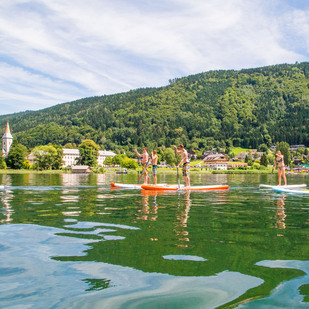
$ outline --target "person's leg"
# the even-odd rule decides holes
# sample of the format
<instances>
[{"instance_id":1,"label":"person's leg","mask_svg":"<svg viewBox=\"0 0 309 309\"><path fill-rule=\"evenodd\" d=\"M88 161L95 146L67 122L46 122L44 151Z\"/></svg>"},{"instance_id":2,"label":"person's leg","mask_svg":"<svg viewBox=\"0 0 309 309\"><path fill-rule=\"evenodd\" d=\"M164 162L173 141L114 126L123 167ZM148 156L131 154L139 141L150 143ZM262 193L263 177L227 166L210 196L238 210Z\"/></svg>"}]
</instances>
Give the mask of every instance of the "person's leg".
<instances>
[{"instance_id":1,"label":"person's leg","mask_svg":"<svg viewBox=\"0 0 309 309\"><path fill-rule=\"evenodd\" d=\"M155 166L153 169L153 173L154 185L157 185L157 169Z\"/></svg>"},{"instance_id":2,"label":"person's leg","mask_svg":"<svg viewBox=\"0 0 309 309\"><path fill-rule=\"evenodd\" d=\"M190 163L187 163L186 166L186 177L185 182L186 180L186 186L189 187L190 187L190 179L189 175L190 169Z\"/></svg>"},{"instance_id":3,"label":"person's leg","mask_svg":"<svg viewBox=\"0 0 309 309\"><path fill-rule=\"evenodd\" d=\"M281 186L281 168L278 168L278 172L279 182L279 186Z\"/></svg>"},{"instance_id":4,"label":"person's leg","mask_svg":"<svg viewBox=\"0 0 309 309\"><path fill-rule=\"evenodd\" d=\"M190 180L189 176L184 176L185 184L186 187L190 187Z\"/></svg>"}]
</instances>

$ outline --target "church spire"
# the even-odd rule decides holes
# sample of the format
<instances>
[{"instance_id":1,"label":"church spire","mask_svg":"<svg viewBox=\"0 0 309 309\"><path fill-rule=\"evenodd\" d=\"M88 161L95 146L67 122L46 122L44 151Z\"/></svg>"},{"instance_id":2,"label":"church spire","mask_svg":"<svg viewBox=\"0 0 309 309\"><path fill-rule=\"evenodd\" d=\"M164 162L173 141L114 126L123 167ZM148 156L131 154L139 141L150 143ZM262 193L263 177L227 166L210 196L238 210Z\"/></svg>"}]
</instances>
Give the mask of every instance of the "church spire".
<instances>
[{"instance_id":1,"label":"church spire","mask_svg":"<svg viewBox=\"0 0 309 309\"><path fill-rule=\"evenodd\" d=\"M7 157L11 146L13 141L13 138L10 132L9 124L8 120L7 122L5 132L2 138L3 141L2 146L2 152L4 157Z\"/></svg>"},{"instance_id":2,"label":"church spire","mask_svg":"<svg viewBox=\"0 0 309 309\"><path fill-rule=\"evenodd\" d=\"M9 122L7 121L5 133L12 134L10 133Z\"/></svg>"}]
</instances>

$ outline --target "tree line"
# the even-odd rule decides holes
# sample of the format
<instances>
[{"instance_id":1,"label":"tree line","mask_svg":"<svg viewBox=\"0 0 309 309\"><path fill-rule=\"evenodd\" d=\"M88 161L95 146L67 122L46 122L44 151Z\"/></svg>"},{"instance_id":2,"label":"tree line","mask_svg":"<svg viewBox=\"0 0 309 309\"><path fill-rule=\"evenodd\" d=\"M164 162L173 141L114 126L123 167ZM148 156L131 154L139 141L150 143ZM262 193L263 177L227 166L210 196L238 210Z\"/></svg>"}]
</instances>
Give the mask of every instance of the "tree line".
<instances>
[{"instance_id":1,"label":"tree line","mask_svg":"<svg viewBox=\"0 0 309 309\"><path fill-rule=\"evenodd\" d=\"M14 169L54 170L58 170L62 168L63 160L63 148L74 148L79 150L79 157L75 163L77 164L86 165L96 168L98 164L97 160L100 147L92 140L86 139L78 146L71 143L67 144L63 147L56 144L40 145L35 147L30 151L22 144L15 140L13 142L8 155L5 159L0 155L0 169L4 169L8 167ZM261 144L258 149L263 155L260 160L250 154L246 156L245 161L248 165L260 170L262 166L266 167L270 164L274 165L275 156L268 148L266 144ZM308 164L309 160L307 159L308 149L301 147L294 152L290 152L290 145L284 141L276 144L276 151L279 149L284 156L286 166L292 165L294 156L300 158L302 163ZM107 157L104 162L104 165L117 165L125 168L136 169L138 166L135 153L126 154L123 150L113 157ZM175 156L174 150L170 147L161 146L156 149L159 163L164 162L168 165L173 166L179 163L181 159L179 155ZM224 152L228 158L234 158L233 148L227 147L224 149L217 148L217 152ZM203 154L200 150L194 153L198 160L201 160ZM34 157L34 162L32 166L27 158L30 152ZM98 171L103 171L100 166Z\"/></svg>"},{"instance_id":2,"label":"tree line","mask_svg":"<svg viewBox=\"0 0 309 309\"><path fill-rule=\"evenodd\" d=\"M126 93L93 97L62 104L38 111L13 114L0 117L0 126L5 128L5 122L9 120L13 135L24 145L29 148L40 145L55 144L63 145L70 143L80 144L85 139L91 139L103 149L122 150L129 154L135 148L147 146L150 148L165 147L181 143L188 149L198 149L202 151L216 147L240 147L257 149L261 144L271 145L282 141L292 144L309 144L309 131L308 127L309 113L309 63L298 63L294 64L285 64L237 71L231 70L217 70L175 79L166 87L131 90Z\"/></svg>"}]
</instances>

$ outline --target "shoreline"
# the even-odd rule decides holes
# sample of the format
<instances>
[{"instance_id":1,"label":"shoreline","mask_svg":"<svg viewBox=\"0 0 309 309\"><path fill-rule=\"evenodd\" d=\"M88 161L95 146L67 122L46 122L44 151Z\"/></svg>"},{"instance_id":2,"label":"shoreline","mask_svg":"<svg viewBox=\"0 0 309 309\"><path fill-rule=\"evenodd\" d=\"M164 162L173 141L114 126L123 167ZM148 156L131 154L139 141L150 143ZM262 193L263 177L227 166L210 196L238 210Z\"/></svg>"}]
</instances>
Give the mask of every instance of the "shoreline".
<instances>
[{"instance_id":1,"label":"shoreline","mask_svg":"<svg viewBox=\"0 0 309 309\"><path fill-rule=\"evenodd\" d=\"M211 171L199 168L191 168L189 173L198 174L196 173L203 174L273 174L278 174L277 170L268 169L258 170L253 169L251 170L213 170ZM40 171L28 169L21 169L17 170L9 169L0 169L0 174L76 174L71 171L65 170L46 170ZM87 173L76 173L77 175L94 174L108 174L115 173L120 170L116 168L108 169L108 168L102 173L97 173L93 172ZM162 173L165 174L173 174L177 172L177 168L158 168L158 174ZM292 172L286 172L286 175L309 175L309 172L296 172L290 171ZM135 170L131 170L127 169L127 174L135 174L137 175L142 173L142 169ZM181 168L179 168L179 172L181 172ZM149 173L151 176L151 169Z\"/></svg>"}]
</instances>

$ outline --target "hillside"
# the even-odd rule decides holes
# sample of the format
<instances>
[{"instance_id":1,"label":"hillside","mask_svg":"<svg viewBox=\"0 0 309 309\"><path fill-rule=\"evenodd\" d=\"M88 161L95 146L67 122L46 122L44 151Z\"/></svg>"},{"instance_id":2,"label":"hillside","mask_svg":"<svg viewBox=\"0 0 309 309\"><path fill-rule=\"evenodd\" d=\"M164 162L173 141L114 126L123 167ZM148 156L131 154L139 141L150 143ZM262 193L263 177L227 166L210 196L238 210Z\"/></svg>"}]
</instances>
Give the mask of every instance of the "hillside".
<instances>
[{"instance_id":1,"label":"hillside","mask_svg":"<svg viewBox=\"0 0 309 309\"><path fill-rule=\"evenodd\" d=\"M248 148L254 148L263 143L270 145L278 141L285 141L291 144L309 144L309 62L291 65L285 64L238 71L228 70L212 71L172 80L167 87L139 89L119 94L87 98L69 103L60 104L43 110L0 116L0 129L4 130L6 121L9 120L13 136L20 142L29 147L50 142L58 144L73 143L79 144L84 138L90 138L107 149L123 148L127 150L147 145L151 147L183 143L189 148L203 148L228 144Z\"/></svg>"}]
</instances>

